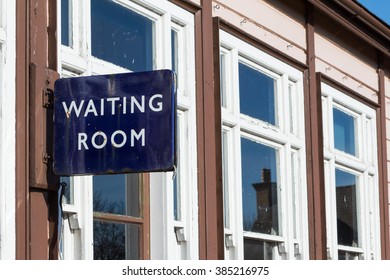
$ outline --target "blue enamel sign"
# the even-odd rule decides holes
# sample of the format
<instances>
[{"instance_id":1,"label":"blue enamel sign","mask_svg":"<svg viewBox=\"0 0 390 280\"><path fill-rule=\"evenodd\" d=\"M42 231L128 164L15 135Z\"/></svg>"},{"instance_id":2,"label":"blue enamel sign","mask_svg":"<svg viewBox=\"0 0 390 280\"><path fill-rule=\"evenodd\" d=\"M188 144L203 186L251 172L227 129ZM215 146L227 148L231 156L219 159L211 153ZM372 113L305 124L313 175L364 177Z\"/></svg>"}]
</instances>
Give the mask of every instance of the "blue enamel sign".
<instances>
[{"instance_id":1,"label":"blue enamel sign","mask_svg":"<svg viewBox=\"0 0 390 280\"><path fill-rule=\"evenodd\" d=\"M55 174L64 176L90 174L107 174L164 171L169 171L174 169L176 158L175 148L176 106L175 75L170 69L146 72L58 79L55 84L54 98L54 148L53 165Z\"/></svg>"}]
</instances>

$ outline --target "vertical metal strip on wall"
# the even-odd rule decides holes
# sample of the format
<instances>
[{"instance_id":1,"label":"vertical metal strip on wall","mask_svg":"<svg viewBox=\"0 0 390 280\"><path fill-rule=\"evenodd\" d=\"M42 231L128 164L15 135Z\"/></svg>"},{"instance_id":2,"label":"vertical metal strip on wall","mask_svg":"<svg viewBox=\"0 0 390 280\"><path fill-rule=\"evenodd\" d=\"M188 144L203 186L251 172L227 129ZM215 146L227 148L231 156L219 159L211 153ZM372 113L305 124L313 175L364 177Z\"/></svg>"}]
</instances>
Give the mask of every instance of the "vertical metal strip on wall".
<instances>
[{"instance_id":1,"label":"vertical metal strip on wall","mask_svg":"<svg viewBox=\"0 0 390 280\"><path fill-rule=\"evenodd\" d=\"M220 73L220 40L219 35L220 29L219 18L213 18L213 41L214 81L214 115L215 119L214 123L215 139L215 166L216 196L215 207L216 205L217 233L217 259L224 259L225 245L224 238L224 204L222 164L222 134L221 95L220 90L221 86Z\"/></svg>"},{"instance_id":2,"label":"vertical metal strip on wall","mask_svg":"<svg viewBox=\"0 0 390 280\"><path fill-rule=\"evenodd\" d=\"M57 231L58 217L58 196L57 192L59 185L58 177L54 176L51 168L52 140L52 118L53 114L47 94L54 87L54 82L59 76L56 70L56 1L42 0L32 0L28 1L18 1L17 6L17 102L16 114L17 118L17 148L16 165L17 175L16 192L17 196L16 223L16 234L17 250L16 254L18 259L57 259L58 235Z\"/></svg>"},{"instance_id":3,"label":"vertical metal strip on wall","mask_svg":"<svg viewBox=\"0 0 390 280\"><path fill-rule=\"evenodd\" d=\"M315 34L314 19L314 7L311 3L306 3L306 17L307 61L308 68L306 75L308 85L305 91L305 115L306 123L307 171L308 193L308 207L309 229L309 251L310 259L327 259L326 236L325 196L324 181L323 137L322 113L321 102L321 93L320 76L316 74L314 32Z\"/></svg>"},{"instance_id":4,"label":"vertical metal strip on wall","mask_svg":"<svg viewBox=\"0 0 390 280\"><path fill-rule=\"evenodd\" d=\"M57 231L58 217L58 201L57 194L59 187L59 179L53 173L51 164L52 156L52 129L53 111L50 104L50 97L48 102L44 101L47 97L46 95L53 91L55 80L60 76L56 72L56 51L57 53L55 32L52 31L56 29L55 19L56 17L56 1L42 0L30 0L29 18L30 30L30 38L29 42L30 50L29 62L30 68L30 88L29 92L30 98L30 122L29 126L30 134L30 142L29 160L30 170L29 174L30 180L29 184L30 188L30 215L29 219L30 231L30 259L57 259L58 255L57 247L58 235ZM55 68L50 70L49 65Z\"/></svg>"},{"instance_id":5,"label":"vertical metal strip on wall","mask_svg":"<svg viewBox=\"0 0 390 280\"><path fill-rule=\"evenodd\" d=\"M386 123L386 108L385 85L385 72L381 68L380 62L379 60L378 71L379 94L378 92L379 109L377 111L378 139L378 143L379 183L380 211L381 222L382 221L380 230L381 232L381 251L382 259L390 259L390 233L389 222L390 224L389 215L389 187L387 169L388 162L387 155Z\"/></svg>"},{"instance_id":6,"label":"vertical metal strip on wall","mask_svg":"<svg viewBox=\"0 0 390 280\"><path fill-rule=\"evenodd\" d=\"M142 193L141 208L141 213L143 221L142 228L141 236L140 253L140 259L150 259L150 177L149 173L138 174L140 183L139 186Z\"/></svg>"},{"instance_id":7,"label":"vertical metal strip on wall","mask_svg":"<svg viewBox=\"0 0 390 280\"><path fill-rule=\"evenodd\" d=\"M199 259L223 259L224 255L222 195L221 166L222 162L215 159L220 158L221 141L220 134L220 107L216 112L216 107L220 105L215 98L214 78L214 54L213 49L214 45L212 13L212 0L202 0L202 9L195 13L196 78L197 126L198 158L198 183L199 205Z\"/></svg>"}]
</instances>

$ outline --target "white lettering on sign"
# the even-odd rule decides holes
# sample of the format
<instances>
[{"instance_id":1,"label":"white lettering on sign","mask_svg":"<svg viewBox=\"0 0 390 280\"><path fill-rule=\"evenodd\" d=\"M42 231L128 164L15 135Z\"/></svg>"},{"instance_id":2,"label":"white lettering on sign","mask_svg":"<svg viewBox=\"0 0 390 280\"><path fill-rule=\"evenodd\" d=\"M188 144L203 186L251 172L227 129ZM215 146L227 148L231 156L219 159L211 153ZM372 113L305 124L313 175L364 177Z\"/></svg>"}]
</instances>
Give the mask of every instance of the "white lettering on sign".
<instances>
[{"instance_id":1,"label":"white lettering on sign","mask_svg":"<svg viewBox=\"0 0 390 280\"><path fill-rule=\"evenodd\" d=\"M163 110L163 104L161 100L164 97L160 94L155 94L146 102L144 94L137 99L135 96L119 98L121 97L111 97L103 99L97 100L92 100L92 99L87 102L85 100L81 100L77 105L76 101L70 101L69 107L64 100L62 103L65 114L69 116L74 113L78 117L82 116L87 117L91 114L95 116L104 116L106 112L105 111L105 106L108 102L110 110L108 110L107 114L115 115L120 113L122 114L126 114L128 110L128 105L130 108L130 112L131 114L139 112L140 113L145 113L145 109L149 108L152 112L159 112ZM88 104L84 106L86 102Z\"/></svg>"},{"instance_id":2,"label":"white lettering on sign","mask_svg":"<svg viewBox=\"0 0 390 280\"><path fill-rule=\"evenodd\" d=\"M162 110L162 102L156 102L157 107L156 108L153 104L154 99L159 98L160 98L161 100L162 96L161 94L157 94L155 95L154 95L150 98L149 103L149 108L153 111L158 112Z\"/></svg>"},{"instance_id":3,"label":"white lettering on sign","mask_svg":"<svg viewBox=\"0 0 390 280\"><path fill-rule=\"evenodd\" d=\"M87 134L85 133L78 133L78 150L81 150L81 145L83 145L84 149L87 150L89 149L86 143L87 138Z\"/></svg>"},{"instance_id":4,"label":"white lettering on sign","mask_svg":"<svg viewBox=\"0 0 390 280\"><path fill-rule=\"evenodd\" d=\"M119 148L123 147L125 144L127 140L127 135L125 134L126 133L120 130L118 130L114 132L111 137L111 142L114 147ZM122 142L118 143L115 140L115 136L118 135L119 133L122 137Z\"/></svg>"},{"instance_id":5,"label":"white lettering on sign","mask_svg":"<svg viewBox=\"0 0 390 280\"><path fill-rule=\"evenodd\" d=\"M115 111L116 107L115 105L116 101L117 101L121 98L117 97L112 97L114 98L107 98L106 100L109 102L111 102L111 115L115 115Z\"/></svg>"},{"instance_id":6,"label":"white lettering on sign","mask_svg":"<svg viewBox=\"0 0 390 280\"><path fill-rule=\"evenodd\" d=\"M144 113L145 111L145 97L143 96L141 96L141 102L140 104L134 96L132 96L131 99L131 113L134 113L135 109L134 111L135 105L138 108L139 112Z\"/></svg>"},{"instance_id":7,"label":"white lettering on sign","mask_svg":"<svg viewBox=\"0 0 390 280\"><path fill-rule=\"evenodd\" d=\"M107 137L105 133L101 131L97 131L99 132L94 133L92 137L91 142L94 148L99 149L101 149L105 147L107 143ZM97 137L102 138L101 143L99 144L96 143L96 138L99 138Z\"/></svg>"},{"instance_id":8,"label":"white lettering on sign","mask_svg":"<svg viewBox=\"0 0 390 280\"><path fill-rule=\"evenodd\" d=\"M73 113L77 118L96 117L103 116L106 114L112 115L123 114L145 113L148 109L154 112L161 112L163 109L162 94L153 94L147 101L146 95L123 97L111 97L100 99L82 100L76 103L76 101L71 101L69 105L64 101L62 105L66 115L69 118ZM117 130L108 136L104 131L96 131L90 138L84 131L77 134L77 150L88 150L92 148L99 150L105 148L109 142L114 148L123 148L128 142L131 147L135 146L137 142L142 146L145 146L145 128L143 128L138 131L132 129L127 133L121 130Z\"/></svg>"},{"instance_id":9,"label":"white lettering on sign","mask_svg":"<svg viewBox=\"0 0 390 280\"><path fill-rule=\"evenodd\" d=\"M102 149L106 146L108 142L108 138L106 134L101 131L96 131L92 136L90 141L86 133L78 133L78 150L83 150L81 149L89 150L89 143L96 149ZM127 142L128 136L123 130L117 130L113 132L110 138L110 144L116 148L120 148L124 146ZM143 128L138 132L133 129L132 128L129 134L130 136L130 146L133 147L135 146L135 141L141 141L141 146L145 146L145 129Z\"/></svg>"},{"instance_id":10,"label":"white lettering on sign","mask_svg":"<svg viewBox=\"0 0 390 280\"><path fill-rule=\"evenodd\" d=\"M93 102L93 100L90 100L88 103L87 107L85 111L84 116L85 118L90 112L94 113L95 116L99 116L98 115L97 111Z\"/></svg>"},{"instance_id":11,"label":"white lettering on sign","mask_svg":"<svg viewBox=\"0 0 390 280\"><path fill-rule=\"evenodd\" d=\"M84 104L84 100L82 100L79 105L79 107L76 107L76 105L75 101L72 101L68 109L66 102L62 102L65 112L68 115L70 115L72 112L74 110L77 117L79 117L81 110Z\"/></svg>"}]
</instances>

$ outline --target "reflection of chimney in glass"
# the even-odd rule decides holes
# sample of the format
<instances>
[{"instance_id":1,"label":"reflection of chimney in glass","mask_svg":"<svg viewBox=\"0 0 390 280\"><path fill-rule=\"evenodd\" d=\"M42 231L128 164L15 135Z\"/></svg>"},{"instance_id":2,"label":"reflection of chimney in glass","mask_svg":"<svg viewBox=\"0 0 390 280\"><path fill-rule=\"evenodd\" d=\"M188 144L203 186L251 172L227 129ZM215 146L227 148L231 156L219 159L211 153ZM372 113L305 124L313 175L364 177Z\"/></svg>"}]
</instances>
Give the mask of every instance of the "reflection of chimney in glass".
<instances>
[{"instance_id":1,"label":"reflection of chimney in glass","mask_svg":"<svg viewBox=\"0 0 390 280\"><path fill-rule=\"evenodd\" d=\"M256 197L257 217L252 227L252 231L257 232L268 234L278 234L278 218L277 195L277 186L276 182L271 182L271 170L265 168L261 170L261 182L252 184L252 185L256 192Z\"/></svg>"},{"instance_id":2,"label":"reflection of chimney in glass","mask_svg":"<svg viewBox=\"0 0 390 280\"><path fill-rule=\"evenodd\" d=\"M267 183L271 182L271 170L269 169L265 169L265 168L261 170L261 180L262 178L261 182L263 183Z\"/></svg>"}]
</instances>

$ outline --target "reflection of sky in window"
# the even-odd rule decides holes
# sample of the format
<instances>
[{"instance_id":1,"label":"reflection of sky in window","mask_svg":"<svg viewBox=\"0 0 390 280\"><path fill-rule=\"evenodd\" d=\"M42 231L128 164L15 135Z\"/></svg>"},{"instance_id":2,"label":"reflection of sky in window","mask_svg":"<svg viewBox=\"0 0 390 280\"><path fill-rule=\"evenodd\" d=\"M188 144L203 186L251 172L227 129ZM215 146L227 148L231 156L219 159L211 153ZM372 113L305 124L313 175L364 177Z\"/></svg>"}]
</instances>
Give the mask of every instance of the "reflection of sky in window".
<instances>
[{"instance_id":1,"label":"reflection of sky in window","mask_svg":"<svg viewBox=\"0 0 390 280\"><path fill-rule=\"evenodd\" d=\"M69 25L70 9L69 4L69 0L61 0L61 43L66 46L71 46L70 30Z\"/></svg>"},{"instance_id":2,"label":"reflection of sky in window","mask_svg":"<svg viewBox=\"0 0 390 280\"><path fill-rule=\"evenodd\" d=\"M261 175L263 169L269 169L271 172L271 182L277 182L277 151L272 148L255 142L241 137L241 139L242 188L243 216L244 224L244 228L249 228L257 217L256 196L256 192L252 184L259 183L262 181Z\"/></svg>"},{"instance_id":3,"label":"reflection of sky in window","mask_svg":"<svg viewBox=\"0 0 390 280\"><path fill-rule=\"evenodd\" d=\"M335 148L341 151L348 153L352 155L356 155L355 144L355 118L343 112L336 108L333 108L334 135L334 144Z\"/></svg>"},{"instance_id":4,"label":"reflection of sky in window","mask_svg":"<svg viewBox=\"0 0 390 280\"><path fill-rule=\"evenodd\" d=\"M93 183L94 211L114 213L117 214L125 214L125 201L126 197L125 190L126 182L124 173L119 175L105 175L93 176Z\"/></svg>"},{"instance_id":5,"label":"reflection of sky in window","mask_svg":"<svg viewBox=\"0 0 390 280\"><path fill-rule=\"evenodd\" d=\"M178 33L174 30L172 28L171 33L171 57L172 71L176 72L177 74L178 68Z\"/></svg>"},{"instance_id":6,"label":"reflection of sky in window","mask_svg":"<svg viewBox=\"0 0 390 280\"><path fill-rule=\"evenodd\" d=\"M336 170L336 187L340 187L354 185L356 184L356 176L350 173L337 169Z\"/></svg>"},{"instance_id":7,"label":"reflection of sky in window","mask_svg":"<svg viewBox=\"0 0 390 280\"><path fill-rule=\"evenodd\" d=\"M241 113L261 120L271 124L276 125L275 108L275 93L276 89L275 80L268 76L242 63L239 63L239 83L240 105L240 111Z\"/></svg>"},{"instance_id":8,"label":"reflection of sky in window","mask_svg":"<svg viewBox=\"0 0 390 280\"><path fill-rule=\"evenodd\" d=\"M138 14L112 1L104 0L99 1L91 1L92 49L92 55L104 60L134 71L140 71L153 70L153 22L145 17Z\"/></svg>"}]
</instances>

